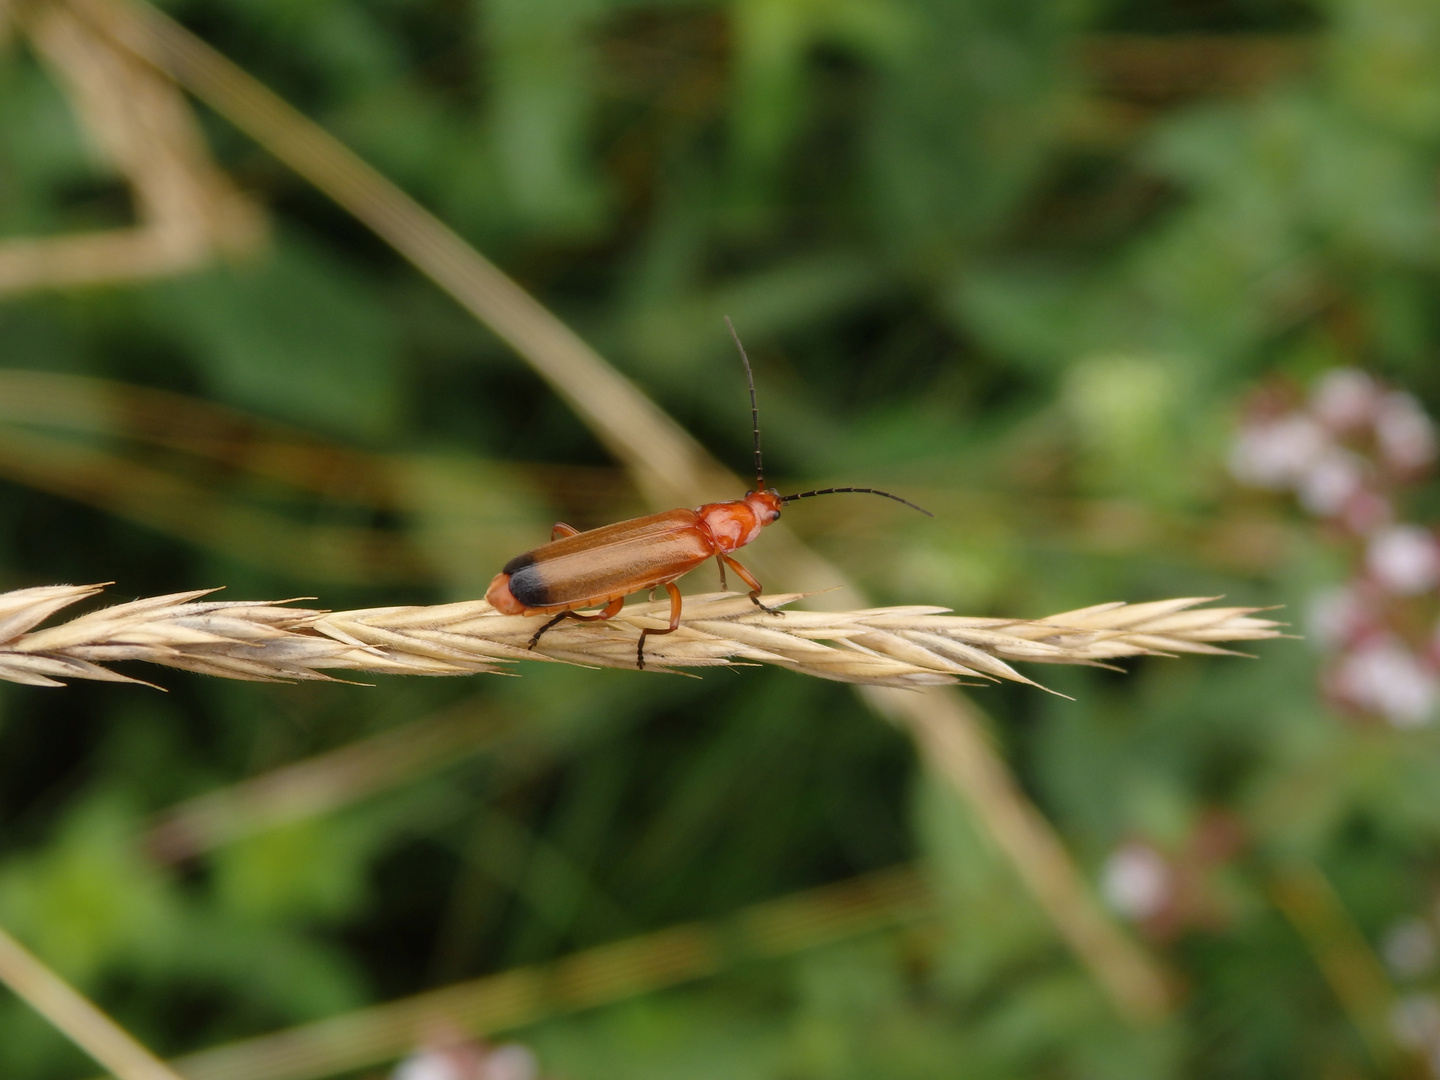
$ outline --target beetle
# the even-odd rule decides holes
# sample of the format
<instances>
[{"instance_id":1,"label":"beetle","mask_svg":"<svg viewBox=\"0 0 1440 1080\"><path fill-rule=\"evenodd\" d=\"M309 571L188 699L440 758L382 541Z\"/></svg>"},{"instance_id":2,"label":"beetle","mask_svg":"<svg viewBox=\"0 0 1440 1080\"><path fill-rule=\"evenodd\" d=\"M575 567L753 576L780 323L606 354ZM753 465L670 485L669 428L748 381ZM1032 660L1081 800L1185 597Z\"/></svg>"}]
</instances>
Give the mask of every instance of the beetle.
<instances>
[{"instance_id":1,"label":"beetle","mask_svg":"<svg viewBox=\"0 0 1440 1080\"><path fill-rule=\"evenodd\" d=\"M637 669L645 668L644 639L674 632L679 626L683 597L673 582L711 557L716 558L723 590L727 566L750 588L749 599L762 610L779 616L784 614L761 603L761 583L730 554L756 539L763 528L780 518L783 504L806 498L837 493L870 493L897 501L932 517L930 512L894 494L873 488L837 487L786 495L764 485L757 402L751 366L729 317L725 318L745 368L752 410L756 486L740 500L706 504L693 509L678 508L582 532L560 521L553 526L550 542L511 559L492 580L485 598L497 611L507 615L554 615L532 636L528 647L533 650L544 633L566 618L588 621L608 620L620 612L625 596L663 586L670 597L670 622L665 629L642 628L637 648ZM577 609L604 605L597 614L580 614Z\"/></svg>"}]
</instances>

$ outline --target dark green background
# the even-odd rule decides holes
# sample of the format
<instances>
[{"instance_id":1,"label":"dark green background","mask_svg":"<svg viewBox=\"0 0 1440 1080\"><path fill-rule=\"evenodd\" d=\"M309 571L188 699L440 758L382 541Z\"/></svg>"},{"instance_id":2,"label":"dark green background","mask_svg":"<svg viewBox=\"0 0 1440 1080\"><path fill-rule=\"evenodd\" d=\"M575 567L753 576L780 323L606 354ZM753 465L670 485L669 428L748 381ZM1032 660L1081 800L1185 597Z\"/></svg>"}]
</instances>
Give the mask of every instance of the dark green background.
<instances>
[{"instance_id":1,"label":"dark green background","mask_svg":"<svg viewBox=\"0 0 1440 1080\"><path fill-rule=\"evenodd\" d=\"M945 604L967 614L1039 615L1114 599L1217 594L1302 615L1311 594L1345 578L1348 554L1278 502L1237 488L1224 459L1243 398L1261 380L1359 364L1440 403L1436 178L1440 157L1440 7L1426 0L831 0L219 0L170 6L177 17L340 137L518 279L737 471L749 469L748 402L720 315L732 316L756 364L770 471L782 487L862 484L897 490L936 511L933 522L878 500L836 498L798 505L786 521L885 602ZM1440 748L1431 730L1402 734L1336 717L1319 700L1312 649L1281 641L1256 648L1260 661L1183 659L1137 663L1129 676L1061 669L1032 672L1075 702L1018 687L977 691L1021 780L1093 880L1116 845L1138 837L1178 854L1208 813L1233 814L1246 842L1208 881L1219 916L1157 945L1186 991L1175 1020L1147 1032L1123 1026L955 801L921 778L909 744L843 687L765 669L687 679L531 666L520 679L381 680L377 686L247 686L162 671L168 694L102 683L52 690L0 685L0 920L161 1053L178 1054L916 859L935 871L947 904L944 933L865 939L520 1032L556 1078L1353 1077L1377 1070L1306 944L1271 902L1274 867L1300 857L1325 871L1367 941L1434 903L1440 818ZM0 480L0 587L111 580L117 599L223 584L237 597L317 596L331 608L477 597L504 559L543 539L557 517L588 528L644 509L592 436L518 359L344 214L226 124L201 110L216 158L273 216L273 246L260 256L169 280L0 298L0 365L162 387L302 430L336 462L318 486L186 458L123 432L36 420L117 463L109 509ZM523 721L523 737L332 814L221 847L179 874L145 861L132 840L167 805L469 699ZM93 162L43 69L17 45L0 58L0 236L30 236L126 223L125 187ZM25 1080L88 1076L94 1067L14 1001L0 1003L0 1074ZM121 483L126 461L177 473L209 497L188 537L146 523L147 503ZM261 445L284 429L241 426L223 438ZM706 567L684 589L715 587Z\"/></svg>"}]
</instances>

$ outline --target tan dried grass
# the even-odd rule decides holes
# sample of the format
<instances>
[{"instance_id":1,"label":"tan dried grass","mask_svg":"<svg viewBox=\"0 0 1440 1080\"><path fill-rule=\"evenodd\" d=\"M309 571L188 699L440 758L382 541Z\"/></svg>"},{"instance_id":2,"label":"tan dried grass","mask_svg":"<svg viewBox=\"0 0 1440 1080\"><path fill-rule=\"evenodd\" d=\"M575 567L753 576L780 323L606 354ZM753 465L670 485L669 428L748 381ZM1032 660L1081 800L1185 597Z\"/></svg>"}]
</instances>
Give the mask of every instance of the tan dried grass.
<instances>
[{"instance_id":1,"label":"tan dried grass","mask_svg":"<svg viewBox=\"0 0 1440 1080\"><path fill-rule=\"evenodd\" d=\"M0 3L0 48L13 28L18 29L56 80L101 165L113 169L131 189L135 226L67 235L7 239L0 243L0 294L160 277L192 270L219 256L241 256L256 251L266 240L266 218L260 207L240 192L210 156L199 122L176 85L90 24L74 6L62 0Z\"/></svg>"},{"instance_id":2,"label":"tan dried grass","mask_svg":"<svg viewBox=\"0 0 1440 1080\"><path fill-rule=\"evenodd\" d=\"M639 630L667 625L669 601L633 603L610 621L563 621L545 634L533 651L527 645L544 618L500 615L486 601L332 612L287 606L291 601L200 600L209 589L123 602L44 629L39 625L71 604L100 593L102 585L24 588L0 594L0 680L52 687L76 678L139 683L105 665L135 660L227 678L257 681L328 679L327 671L448 676L507 671L516 660L546 660L596 667L634 668ZM1096 665L1142 655L1234 654L1216 644L1278 637L1280 624L1255 616L1257 608L1203 607L1206 598L1186 598L1139 604L1103 604L1038 620L961 617L932 606L903 606L840 612L789 609L781 616L759 611L743 594L711 593L686 598L679 630L649 643L646 670L661 671L760 663L786 667L799 673L844 682L911 688L944 683L1006 680L1039 685L1010 666L1014 662ZM767 595L769 606L790 606L804 594Z\"/></svg>"}]
</instances>

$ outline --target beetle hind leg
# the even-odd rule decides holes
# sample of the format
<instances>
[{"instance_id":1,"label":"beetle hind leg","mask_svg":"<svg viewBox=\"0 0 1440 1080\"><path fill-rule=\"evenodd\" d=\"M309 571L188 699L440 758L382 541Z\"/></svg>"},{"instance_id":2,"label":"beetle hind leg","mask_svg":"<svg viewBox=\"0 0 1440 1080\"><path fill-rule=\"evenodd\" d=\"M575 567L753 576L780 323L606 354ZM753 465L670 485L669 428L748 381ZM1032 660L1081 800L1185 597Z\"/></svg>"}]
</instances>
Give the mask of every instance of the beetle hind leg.
<instances>
[{"instance_id":1,"label":"beetle hind leg","mask_svg":"<svg viewBox=\"0 0 1440 1080\"><path fill-rule=\"evenodd\" d=\"M530 640L527 649L531 650L535 648L543 634L563 620L569 618L581 621L591 621L608 620L618 614L623 605L623 597L617 597L608 603L602 611L592 615L583 615L571 610L564 611L555 616L537 630Z\"/></svg>"},{"instance_id":2,"label":"beetle hind leg","mask_svg":"<svg viewBox=\"0 0 1440 1080\"><path fill-rule=\"evenodd\" d=\"M668 627L664 629L656 629L648 628L642 629L637 647L637 669L643 670L645 666L644 657L644 644L647 636L669 634L678 629L680 619L682 603L682 597L680 592L673 582L667 582L664 587L669 595L671 602L670 622Z\"/></svg>"}]
</instances>

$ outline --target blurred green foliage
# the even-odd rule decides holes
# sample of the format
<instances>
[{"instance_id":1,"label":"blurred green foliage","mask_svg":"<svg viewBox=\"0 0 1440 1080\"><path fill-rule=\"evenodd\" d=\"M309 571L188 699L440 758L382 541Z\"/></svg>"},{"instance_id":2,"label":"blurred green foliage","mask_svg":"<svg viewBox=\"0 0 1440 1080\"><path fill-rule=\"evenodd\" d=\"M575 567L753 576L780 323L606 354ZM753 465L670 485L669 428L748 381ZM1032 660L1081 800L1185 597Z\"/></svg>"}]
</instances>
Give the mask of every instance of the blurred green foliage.
<instances>
[{"instance_id":1,"label":"blurred green foliage","mask_svg":"<svg viewBox=\"0 0 1440 1080\"><path fill-rule=\"evenodd\" d=\"M1307 377L1338 362L1376 368L1440 407L1436 169L1440 161L1440 7L1426 0L837 0L327 0L168 4L178 17L356 148L534 291L743 475L749 464L748 402L719 316L731 314L756 362L769 468L783 485L876 484L934 508L935 523L865 500L818 500L786 520L887 602L941 603L974 614L1040 615L1112 599L1214 594L1302 613L1309 596L1344 573L1322 536L1228 481L1221 465L1239 400L1263 376ZM1259 662L1153 661L1122 678L1088 670L1039 673L1074 702L1011 687L978 693L1023 783L1096 881L1116 849L1138 839L1183 861L1210 820L1231 821L1238 845L1191 880L1193 915L1152 942L1185 986L1183 1008L1158 1030L1127 1029L1067 952L963 805L922 775L906 742L841 688L759 669L695 680L531 667L518 679L253 688L165 672L166 698L114 685L0 689L0 919L161 1053L188 1051L914 859L931 871L946 912L939 930L872 937L521 1032L555 1077L1351 1077L1387 1070L1325 981L1325 942L1289 923L1273 897L1276 868L1304 858L1326 873L1364 940L1433 905L1440 850L1440 745L1434 732L1364 729L1326 713L1304 645L1270 644ZM216 157L274 216L274 244L260 257L168 280L0 300L0 369L92 376L183 394L148 412L123 392L57 382L1 415L0 585L110 580L123 598L218 584L250 596L317 594L332 608L476 596L504 559L544 538L552 519L589 527L641 511L638 498L574 417L496 341L258 148L206 115ZM177 870L146 856L136 840L172 804L461 703L524 720L517 734L327 814L251 833ZM43 68L14 43L0 59L0 237L47 235L128 222L124 185L96 163ZM9 1000L0 1004L0 1075L48 1080L89 1075L80 1054Z\"/></svg>"}]
</instances>

